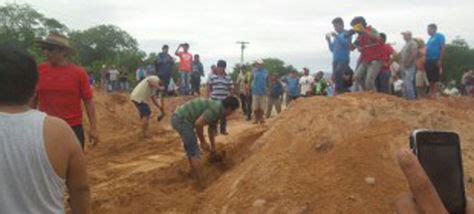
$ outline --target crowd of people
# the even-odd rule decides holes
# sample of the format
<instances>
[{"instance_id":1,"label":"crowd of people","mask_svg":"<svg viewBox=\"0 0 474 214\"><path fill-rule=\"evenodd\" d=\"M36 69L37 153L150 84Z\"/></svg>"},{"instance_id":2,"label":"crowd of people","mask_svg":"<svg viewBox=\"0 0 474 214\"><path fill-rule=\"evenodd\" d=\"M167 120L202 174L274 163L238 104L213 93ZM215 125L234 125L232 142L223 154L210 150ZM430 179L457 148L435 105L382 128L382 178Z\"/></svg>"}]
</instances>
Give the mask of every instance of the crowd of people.
<instances>
[{"instance_id":1,"label":"crowd of people","mask_svg":"<svg viewBox=\"0 0 474 214\"><path fill-rule=\"evenodd\" d=\"M130 86L128 72L125 71L125 68L123 71L119 71L115 65L108 66L106 65L102 65L102 67L100 71L100 87L106 91L109 92L128 92L130 88ZM93 74L89 74L89 78L93 79ZM93 83L97 81L92 81Z\"/></svg>"},{"instance_id":2,"label":"crowd of people","mask_svg":"<svg viewBox=\"0 0 474 214\"><path fill-rule=\"evenodd\" d=\"M352 29L346 31L342 18L337 18L332 21L335 31L325 35L329 48L333 55L333 76L327 80L321 70L312 76L308 68L304 68L301 77L296 70L279 77L265 68L265 60L256 59L251 68L241 67L237 77L234 81L226 70L228 62L219 59L212 67L206 85L206 96L202 95L201 79L205 73L199 56L189 53L190 45L186 43L179 45L174 53L179 59L179 74L178 87L174 83L171 72L176 60L169 54L169 47L164 45L156 60L154 73L150 73L148 67L140 66L134 74L138 83L131 92L130 99L136 108L141 122L141 137L146 138L152 113L151 102L160 110L157 120L161 121L166 116L163 97L178 88L181 95L194 96L171 113L171 126L180 135L192 172L201 188L203 178L202 155L208 152L211 158L216 156L215 136L219 133L224 135L228 134L226 117L236 112L240 107L247 120L254 118L254 124L264 124L266 118L270 118L274 108L280 114L283 103L290 103L313 96L331 96L354 91L370 91L400 95L410 100L425 96L436 97L439 93L456 94L451 83L441 92L439 84L446 40L433 23L428 26L429 40L425 43L414 38L410 31L401 32L406 44L398 53L386 41L386 35L379 32L362 17L355 17L351 22ZM86 139L83 125L82 104L89 120L88 141L96 146L100 141L90 79L84 69L67 60L74 52L65 36L51 33L46 39L37 41L48 61L39 65L27 54L16 49L0 47L0 171L0 213L64 213L64 190L66 185L69 191L69 201L73 213L90 213L90 194L83 152ZM401 151L398 156L401 167L417 201L402 198L397 205L400 210L414 209L418 206L427 210L434 208L443 209L434 189L413 154L407 151ZM100 74L102 90L110 91L128 91L128 73L119 71L115 66L103 66ZM474 72L469 70L463 77L463 93L473 94ZM360 53L354 73L350 66L350 52L357 49ZM204 135L204 126L208 126L208 141ZM417 188L419 184L425 189Z\"/></svg>"}]
</instances>

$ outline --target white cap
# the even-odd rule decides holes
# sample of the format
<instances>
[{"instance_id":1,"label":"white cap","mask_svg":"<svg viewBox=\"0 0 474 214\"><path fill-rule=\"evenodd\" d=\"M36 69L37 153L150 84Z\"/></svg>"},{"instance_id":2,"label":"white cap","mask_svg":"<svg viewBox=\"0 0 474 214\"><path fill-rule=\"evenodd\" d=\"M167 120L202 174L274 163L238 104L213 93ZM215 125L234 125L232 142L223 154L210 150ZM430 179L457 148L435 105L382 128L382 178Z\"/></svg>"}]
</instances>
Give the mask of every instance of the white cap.
<instances>
[{"instance_id":1,"label":"white cap","mask_svg":"<svg viewBox=\"0 0 474 214\"><path fill-rule=\"evenodd\" d=\"M258 64L264 64L264 61L261 59L257 59L256 62Z\"/></svg>"}]
</instances>

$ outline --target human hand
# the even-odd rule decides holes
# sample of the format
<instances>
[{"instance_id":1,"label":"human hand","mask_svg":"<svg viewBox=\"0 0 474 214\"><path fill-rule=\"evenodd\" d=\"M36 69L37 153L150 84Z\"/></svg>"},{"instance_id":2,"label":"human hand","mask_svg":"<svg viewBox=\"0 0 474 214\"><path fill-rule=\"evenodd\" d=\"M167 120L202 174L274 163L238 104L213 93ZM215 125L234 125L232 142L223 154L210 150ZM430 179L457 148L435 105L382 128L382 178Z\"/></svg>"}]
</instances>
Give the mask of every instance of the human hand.
<instances>
[{"instance_id":1,"label":"human hand","mask_svg":"<svg viewBox=\"0 0 474 214\"><path fill-rule=\"evenodd\" d=\"M326 40L329 41L331 40L331 36L330 33L327 33L325 36Z\"/></svg>"},{"instance_id":2,"label":"human hand","mask_svg":"<svg viewBox=\"0 0 474 214\"><path fill-rule=\"evenodd\" d=\"M100 141L98 133L96 129L94 128L89 131L89 141L93 146L97 145Z\"/></svg>"},{"instance_id":3,"label":"human hand","mask_svg":"<svg viewBox=\"0 0 474 214\"><path fill-rule=\"evenodd\" d=\"M401 149L397 155L399 165L407 180L411 193L406 193L399 198L396 203L396 208L398 213L448 213L434 187L414 154L409 149ZM468 199L466 209L466 213L474 213L472 202Z\"/></svg>"}]
</instances>

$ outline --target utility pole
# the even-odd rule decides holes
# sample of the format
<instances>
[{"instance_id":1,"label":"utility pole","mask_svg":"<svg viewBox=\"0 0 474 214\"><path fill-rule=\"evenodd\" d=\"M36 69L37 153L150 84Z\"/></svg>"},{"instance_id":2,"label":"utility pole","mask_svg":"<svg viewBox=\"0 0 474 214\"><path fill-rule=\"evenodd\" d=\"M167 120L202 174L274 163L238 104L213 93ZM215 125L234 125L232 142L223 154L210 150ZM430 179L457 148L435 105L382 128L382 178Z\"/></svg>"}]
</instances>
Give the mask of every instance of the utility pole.
<instances>
[{"instance_id":1,"label":"utility pole","mask_svg":"<svg viewBox=\"0 0 474 214\"><path fill-rule=\"evenodd\" d=\"M237 41L236 43L241 45L241 55L240 70L241 74L243 71L243 67L242 69L244 62L244 50L247 46L247 45L251 43L244 41Z\"/></svg>"}]
</instances>

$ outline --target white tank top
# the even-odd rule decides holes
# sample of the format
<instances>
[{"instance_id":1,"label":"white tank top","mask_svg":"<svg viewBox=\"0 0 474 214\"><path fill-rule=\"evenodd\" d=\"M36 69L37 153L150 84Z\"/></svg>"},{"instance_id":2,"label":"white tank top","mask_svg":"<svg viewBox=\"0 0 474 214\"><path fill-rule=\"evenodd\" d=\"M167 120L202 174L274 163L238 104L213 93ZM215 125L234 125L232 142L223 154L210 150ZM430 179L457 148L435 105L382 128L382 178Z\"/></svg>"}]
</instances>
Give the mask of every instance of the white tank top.
<instances>
[{"instance_id":1,"label":"white tank top","mask_svg":"<svg viewBox=\"0 0 474 214\"><path fill-rule=\"evenodd\" d=\"M23 113L14 114L0 113L0 213L64 213L64 206L63 202L65 181L57 175L48 159L44 144L43 131L45 114L35 110L31 110Z\"/></svg>"}]
</instances>

